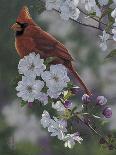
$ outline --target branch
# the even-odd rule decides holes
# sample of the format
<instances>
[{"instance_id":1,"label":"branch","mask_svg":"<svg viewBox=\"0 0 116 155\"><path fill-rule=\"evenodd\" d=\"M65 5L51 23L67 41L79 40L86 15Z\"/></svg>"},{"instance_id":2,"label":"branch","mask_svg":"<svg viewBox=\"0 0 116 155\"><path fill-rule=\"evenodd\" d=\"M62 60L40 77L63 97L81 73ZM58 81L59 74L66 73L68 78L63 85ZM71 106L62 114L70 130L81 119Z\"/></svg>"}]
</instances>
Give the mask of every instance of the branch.
<instances>
[{"instance_id":1,"label":"branch","mask_svg":"<svg viewBox=\"0 0 116 155\"><path fill-rule=\"evenodd\" d=\"M104 30L99 27L93 25L89 25L85 23L83 23L80 21L75 20L71 18L70 19L70 20L83 26L93 28L103 32L103 31ZM78 8L83 14L88 15L86 13L79 8ZM53 9L55 12L61 13L59 10ZM97 18L89 17L97 21L98 22L100 21L96 19ZM100 22L101 24L106 25L105 23L101 22ZM40 2L44 3L44 1L40 0ZM108 34L112 36L111 32L110 34L109 32Z\"/></svg>"},{"instance_id":2,"label":"branch","mask_svg":"<svg viewBox=\"0 0 116 155\"><path fill-rule=\"evenodd\" d=\"M100 133L95 130L89 123L85 123L80 117L77 116L79 115L76 115L79 120L85 125L92 131L101 138L103 137ZM108 142L106 137L104 137L105 139L106 144L109 145L111 143ZM113 145L112 145L115 150L116 148L114 145Z\"/></svg>"},{"instance_id":3,"label":"branch","mask_svg":"<svg viewBox=\"0 0 116 155\"><path fill-rule=\"evenodd\" d=\"M99 27L93 25L89 25L85 23L83 23L80 21L75 20L71 18L70 19L70 20L83 26L93 28L103 32L103 31L104 30ZM61 13L61 12L55 9L52 9L56 12ZM109 33L107 33L111 35L113 34Z\"/></svg>"},{"instance_id":4,"label":"branch","mask_svg":"<svg viewBox=\"0 0 116 155\"><path fill-rule=\"evenodd\" d=\"M77 7L80 11L82 13L87 16L88 16L92 19L98 22L99 23L104 25L107 26L107 24L106 24L101 21L100 21L97 19L93 17L86 13L78 7Z\"/></svg>"}]
</instances>

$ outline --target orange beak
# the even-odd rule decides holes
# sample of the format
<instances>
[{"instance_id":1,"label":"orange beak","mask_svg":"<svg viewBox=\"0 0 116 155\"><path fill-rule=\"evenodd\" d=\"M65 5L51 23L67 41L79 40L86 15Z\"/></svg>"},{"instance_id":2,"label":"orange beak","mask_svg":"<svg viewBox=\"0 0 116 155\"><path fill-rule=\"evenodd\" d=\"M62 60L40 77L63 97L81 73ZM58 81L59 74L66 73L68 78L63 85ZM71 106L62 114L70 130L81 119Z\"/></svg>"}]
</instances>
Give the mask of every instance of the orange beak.
<instances>
[{"instance_id":1,"label":"orange beak","mask_svg":"<svg viewBox=\"0 0 116 155\"><path fill-rule=\"evenodd\" d=\"M21 26L17 23L16 23L12 25L11 28L12 30L17 31L22 31L22 30Z\"/></svg>"}]
</instances>

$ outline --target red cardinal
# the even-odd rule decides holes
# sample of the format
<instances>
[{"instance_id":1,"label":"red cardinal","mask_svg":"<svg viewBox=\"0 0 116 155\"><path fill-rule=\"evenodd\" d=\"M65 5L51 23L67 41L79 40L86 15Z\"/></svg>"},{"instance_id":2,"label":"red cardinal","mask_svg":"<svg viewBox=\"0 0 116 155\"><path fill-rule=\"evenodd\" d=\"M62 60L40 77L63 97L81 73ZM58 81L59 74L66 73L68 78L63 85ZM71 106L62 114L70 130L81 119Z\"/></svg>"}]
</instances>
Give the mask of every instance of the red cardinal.
<instances>
[{"instance_id":1,"label":"red cardinal","mask_svg":"<svg viewBox=\"0 0 116 155\"><path fill-rule=\"evenodd\" d=\"M41 58L43 58L45 59L49 57L55 57L55 61L54 59L52 63L55 64L62 64L66 66L68 68L69 72L73 74L85 91L86 94L91 95L91 93L86 86L78 74L74 69L71 62L73 61L73 59L69 53L69 52L64 46L64 45L57 40L51 35L43 30L34 22L29 13L29 11L27 7L25 5L21 10L19 16L16 21L16 22L12 27L12 28L16 33L15 42L15 46L18 53L21 58L22 58L32 52L35 52L40 54Z\"/></svg>"}]
</instances>

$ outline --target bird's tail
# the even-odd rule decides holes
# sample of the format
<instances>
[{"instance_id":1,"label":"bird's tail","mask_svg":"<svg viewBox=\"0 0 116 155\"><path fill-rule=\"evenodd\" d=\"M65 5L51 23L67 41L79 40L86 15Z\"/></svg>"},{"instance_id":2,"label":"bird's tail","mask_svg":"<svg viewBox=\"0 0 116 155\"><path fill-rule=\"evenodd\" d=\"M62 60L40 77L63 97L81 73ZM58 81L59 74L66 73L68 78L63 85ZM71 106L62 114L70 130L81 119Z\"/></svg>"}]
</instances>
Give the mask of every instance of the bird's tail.
<instances>
[{"instance_id":1,"label":"bird's tail","mask_svg":"<svg viewBox=\"0 0 116 155\"><path fill-rule=\"evenodd\" d=\"M79 75L75 70L72 65L72 63L69 68L70 71L73 75L78 81L80 85L87 95L91 96L93 94L91 92L87 87Z\"/></svg>"}]
</instances>

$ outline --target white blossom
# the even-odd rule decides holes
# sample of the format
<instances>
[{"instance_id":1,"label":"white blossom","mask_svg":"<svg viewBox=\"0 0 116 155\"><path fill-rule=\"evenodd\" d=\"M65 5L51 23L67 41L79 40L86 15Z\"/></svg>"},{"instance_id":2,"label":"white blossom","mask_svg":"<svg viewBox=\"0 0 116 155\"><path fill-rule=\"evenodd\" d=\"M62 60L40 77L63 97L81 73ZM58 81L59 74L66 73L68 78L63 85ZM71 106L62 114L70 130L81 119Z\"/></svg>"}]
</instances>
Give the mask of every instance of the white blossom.
<instances>
[{"instance_id":1,"label":"white blossom","mask_svg":"<svg viewBox=\"0 0 116 155\"><path fill-rule=\"evenodd\" d=\"M62 5L60 8L61 13L61 17L65 20L69 20L69 18L71 18L77 20L79 16L80 12L78 8L77 7L79 1L77 0L71 0L73 1L69 0L66 0Z\"/></svg>"},{"instance_id":2,"label":"white blossom","mask_svg":"<svg viewBox=\"0 0 116 155\"><path fill-rule=\"evenodd\" d=\"M85 4L85 8L89 13L93 13L94 11L96 14L96 16L100 17L101 15L101 11L97 5L96 6L96 1L94 0L82 0L81 3Z\"/></svg>"},{"instance_id":3,"label":"white blossom","mask_svg":"<svg viewBox=\"0 0 116 155\"><path fill-rule=\"evenodd\" d=\"M52 108L56 109L58 112L64 112L66 108L64 106L61 102L62 101L58 101L54 104L53 102L52 104Z\"/></svg>"},{"instance_id":4,"label":"white blossom","mask_svg":"<svg viewBox=\"0 0 116 155\"><path fill-rule=\"evenodd\" d=\"M78 8L74 9L70 8L67 4L65 4L61 6L61 18L65 20L69 20L69 18L71 18L77 20L79 16L80 12Z\"/></svg>"},{"instance_id":5,"label":"white blossom","mask_svg":"<svg viewBox=\"0 0 116 155\"><path fill-rule=\"evenodd\" d=\"M48 131L51 132L51 136L56 136L59 138L57 139L63 140L65 133L66 131L67 133L66 125L67 127L67 122L64 120L60 120L55 117L54 116L54 120L52 119L50 124L48 128Z\"/></svg>"},{"instance_id":6,"label":"white blossom","mask_svg":"<svg viewBox=\"0 0 116 155\"><path fill-rule=\"evenodd\" d=\"M111 12L111 15L115 20L116 16L116 8Z\"/></svg>"},{"instance_id":7,"label":"white blossom","mask_svg":"<svg viewBox=\"0 0 116 155\"><path fill-rule=\"evenodd\" d=\"M48 91L48 95L52 98L58 98L58 97L63 89L64 88L67 86L67 82L71 81L70 80L68 76L67 75L67 69L61 64L57 64L59 65L51 65L50 67L50 71L46 71L42 73L42 79L46 82L46 86L49 88Z\"/></svg>"},{"instance_id":8,"label":"white blossom","mask_svg":"<svg viewBox=\"0 0 116 155\"><path fill-rule=\"evenodd\" d=\"M65 133L66 132L67 132L66 126L67 128L67 122L66 121L62 119L58 119L55 117L54 116L52 120L49 114L45 109L42 115L41 123L44 128L48 128L48 130L51 134L51 136L58 136L58 139L63 140Z\"/></svg>"},{"instance_id":9,"label":"white blossom","mask_svg":"<svg viewBox=\"0 0 116 155\"><path fill-rule=\"evenodd\" d=\"M73 20L77 20L78 19L80 14L80 10L77 8L71 12L70 18L75 19Z\"/></svg>"},{"instance_id":10,"label":"white blossom","mask_svg":"<svg viewBox=\"0 0 116 155\"><path fill-rule=\"evenodd\" d=\"M48 96L50 96L52 98L57 99L61 93L61 90L57 90L57 91L50 89L49 88L47 92Z\"/></svg>"},{"instance_id":11,"label":"white blossom","mask_svg":"<svg viewBox=\"0 0 116 155\"><path fill-rule=\"evenodd\" d=\"M113 25L112 34L113 32L113 40L116 41L116 21Z\"/></svg>"},{"instance_id":12,"label":"white blossom","mask_svg":"<svg viewBox=\"0 0 116 155\"><path fill-rule=\"evenodd\" d=\"M66 1L70 8L71 7L73 9L74 9L78 6L79 0L66 0Z\"/></svg>"},{"instance_id":13,"label":"white blossom","mask_svg":"<svg viewBox=\"0 0 116 155\"><path fill-rule=\"evenodd\" d=\"M18 70L19 70L19 74L22 74L26 76L33 77L35 78L36 76L40 76L41 74L45 69L46 68L44 64L43 63L44 60L42 59L40 59L40 55L38 53L37 56L34 52L32 53L31 53L27 56L26 56L22 59L19 61Z\"/></svg>"},{"instance_id":14,"label":"white blossom","mask_svg":"<svg viewBox=\"0 0 116 155\"><path fill-rule=\"evenodd\" d=\"M24 101L33 102L37 94L39 94L42 89L44 86L44 82L39 80L35 80L34 78L29 78L28 76L28 78L24 76L23 75L22 79L23 80L18 82L18 86L16 88L17 92L18 90L17 96L22 98Z\"/></svg>"},{"instance_id":15,"label":"white blossom","mask_svg":"<svg viewBox=\"0 0 116 155\"><path fill-rule=\"evenodd\" d=\"M115 19L115 24L114 22L112 32L113 34L113 40L116 41L116 8L111 12L111 16Z\"/></svg>"},{"instance_id":16,"label":"white blossom","mask_svg":"<svg viewBox=\"0 0 116 155\"><path fill-rule=\"evenodd\" d=\"M95 13L96 11L96 16L99 17L101 17L101 12L100 8L96 5L95 4L94 11Z\"/></svg>"},{"instance_id":17,"label":"white blossom","mask_svg":"<svg viewBox=\"0 0 116 155\"><path fill-rule=\"evenodd\" d=\"M51 122L51 118L49 114L46 110L44 110L42 115L41 122L42 126L45 128L49 127L49 126Z\"/></svg>"},{"instance_id":18,"label":"white blossom","mask_svg":"<svg viewBox=\"0 0 116 155\"><path fill-rule=\"evenodd\" d=\"M42 103L45 105L48 104L48 95L42 92L40 94L39 92L36 96L36 100L37 99Z\"/></svg>"},{"instance_id":19,"label":"white blossom","mask_svg":"<svg viewBox=\"0 0 116 155\"><path fill-rule=\"evenodd\" d=\"M75 141L79 142L80 144L82 140L83 142L83 140L79 135L78 133L73 133L75 134L68 134L64 137L65 145L64 143L65 147L73 148L75 144Z\"/></svg>"},{"instance_id":20,"label":"white blossom","mask_svg":"<svg viewBox=\"0 0 116 155\"><path fill-rule=\"evenodd\" d=\"M108 4L109 0L98 0L98 1L101 6L106 5Z\"/></svg>"},{"instance_id":21,"label":"white blossom","mask_svg":"<svg viewBox=\"0 0 116 155\"><path fill-rule=\"evenodd\" d=\"M76 20L78 19L80 12L78 8L77 8L79 1L80 0L46 0L46 9L49 10L55 9L61 12L61 17L65 20L69 20L67 19L72 18Z\"/></svg>"},{"instance_id":22,"label":"white blossom","mask_svg":"<svg viewBox=\"0 0 116 155\"><path fill-rule=\"evenodd\" d=\"M114 0L113 1L116 5L116 0Z\"/></svg>"},{"instance_id":23,"label":"white blossom","mask_svg":"<svg viewBox=\"0 0 116 155\"><path fill-rule=\"evenodd\" d=\"M104 52L107 48L107 41L109 38L109 34L107 33L106 32L104 29L103 34L102 36L99 36L101 40L100 46Z\"/></svg>"},{"instance_id":24,"label":"white blossom","mask_svg":"<svg viewBox=\"0 0 116 155\"><path fill-rule=\"evenodd\" d=\"M61 3L62 5L63 0L46 0L46 9L49 10L55 9L59 10Z\"/></svg>"},{"instance_id":25,"label":"white blossom","mask_svg":"<svg viewBox=\"0 0 116 155\"><path fill-rule=\"evenodd\" d=\"M85 9L89 12L91 12L95 6L96 4L95 0L82 0L81 3L85 4Z\"/></svg>"}]
</instances>

